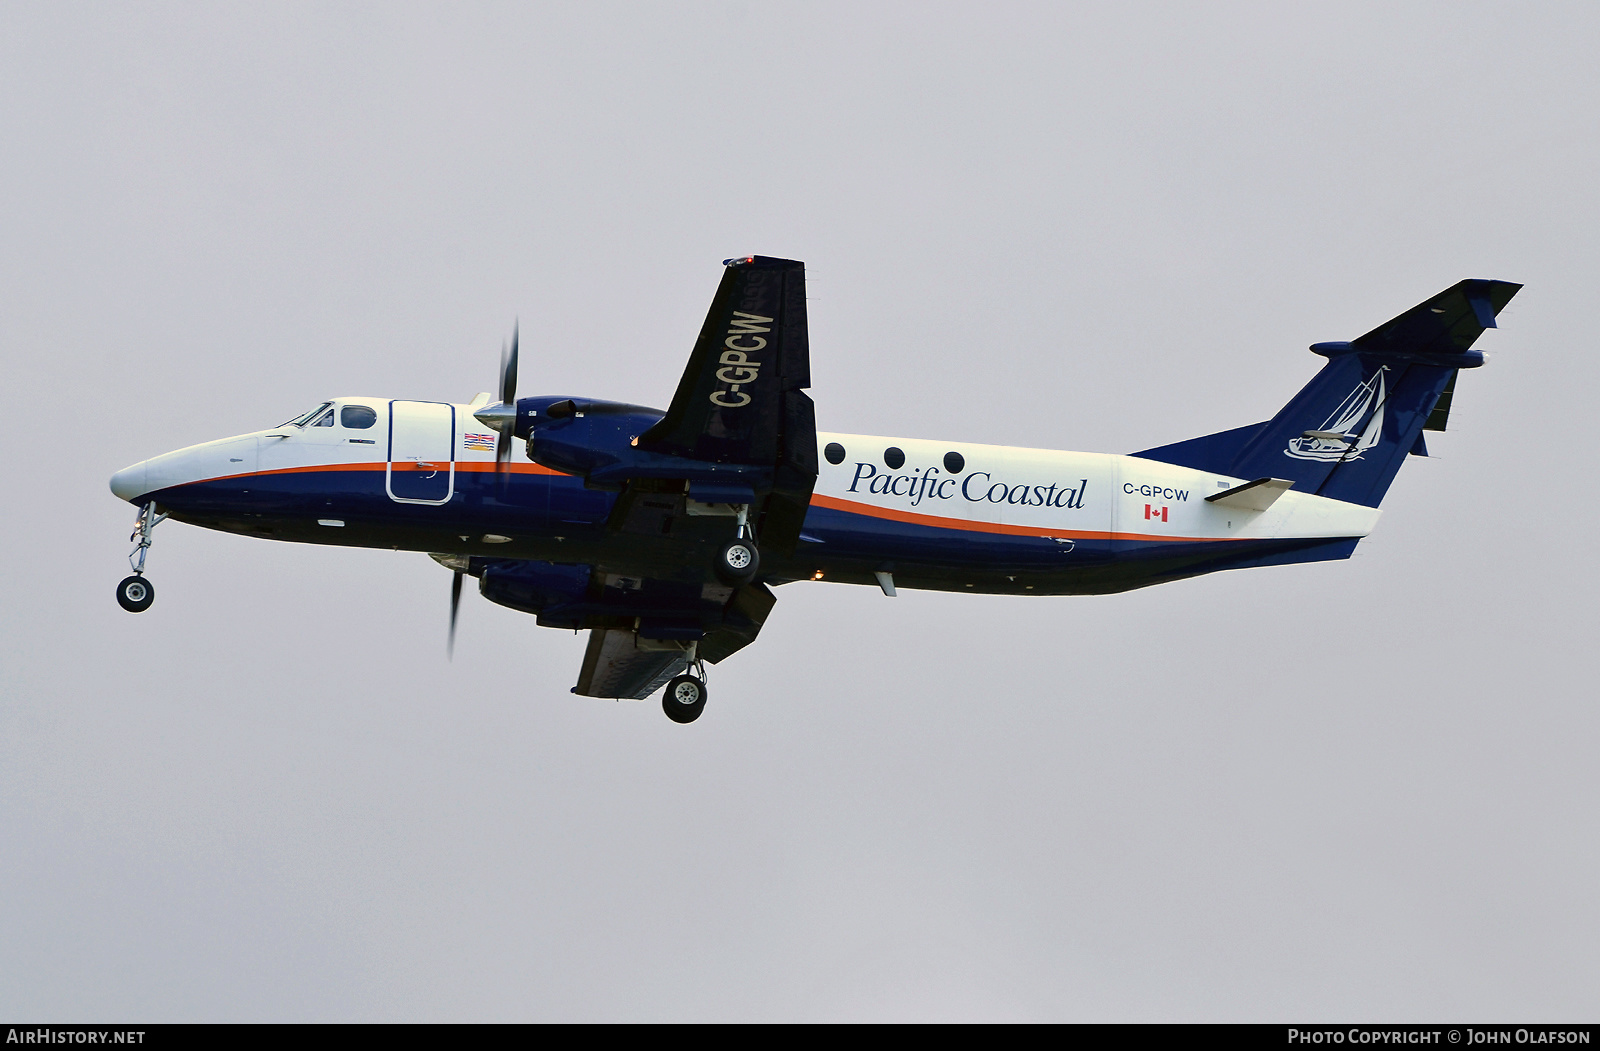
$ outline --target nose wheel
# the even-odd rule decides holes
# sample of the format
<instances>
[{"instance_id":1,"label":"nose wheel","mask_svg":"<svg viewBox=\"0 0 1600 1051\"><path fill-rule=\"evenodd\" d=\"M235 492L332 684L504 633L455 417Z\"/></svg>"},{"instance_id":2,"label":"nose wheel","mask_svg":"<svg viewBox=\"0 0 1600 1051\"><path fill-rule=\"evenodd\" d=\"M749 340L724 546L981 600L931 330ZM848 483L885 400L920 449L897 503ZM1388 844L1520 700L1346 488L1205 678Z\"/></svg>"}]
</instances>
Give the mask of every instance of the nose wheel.
<instances>
[{"instance_id":1,"label":"nose wheel","mask_svg":"<svg viewBox=\"0 0 1600 1051\"><path fill-rule=\"evenodd\" d=\"M133 613L139 613L146 610L152 605L154 597L154 587L141 575L132 575L121 581L117 589L117 601L124 610Z\"/></svg>"},{"instance_id":2,"label":"nose wheel","mask_svg":"<svg viewBox=\"0 0 1600 1051\"><path fill-rule=\"evenodd\" d=\"M122 608L131 613L142 613L152 605L155 592L152 584L143 577L147 554L152 542L153 528L169 516L165 513L157 513L155 502L141 506L134 530L129 539L136 544L128 558L134 574L120 581L117 590L117 601Z\"/></svg>"}]
</instances>

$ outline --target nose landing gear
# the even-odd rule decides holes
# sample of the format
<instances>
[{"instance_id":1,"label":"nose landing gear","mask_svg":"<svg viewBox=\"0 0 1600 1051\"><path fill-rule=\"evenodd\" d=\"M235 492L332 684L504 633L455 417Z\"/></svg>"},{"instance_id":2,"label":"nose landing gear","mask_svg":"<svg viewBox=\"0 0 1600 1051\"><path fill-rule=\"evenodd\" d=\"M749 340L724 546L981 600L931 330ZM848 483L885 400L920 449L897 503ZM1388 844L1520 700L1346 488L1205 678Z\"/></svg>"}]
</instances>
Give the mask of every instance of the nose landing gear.
<instances>
[{"instance_id":1,"label":"nose landing gear","mask_svg":"<svg viewBox=\"0 0 1600 1051\"><path fill-rule=\"evenodd\" d=\"M132 613L142 612L149 608L153 602L154 594L153 586L140 575L133 575L126 578L119 583L117 591L117 599L120 606L125 610Z\"/></svg>"},{"instance_id":2,"label":"nose landing gear","mask_svg":"<svg viewBox=\"0 0 1600 1051\"><path fill-rule=\"evenodd\" d=\"M140 509L134 530L129 539L137 545L128 557L134 574L120 581L117 590L117 601L124 610L133 613L140 613L150 608L154 599L154 587L143 575L147 553L152 543L152 533L155 526L168 517L167 513L157 513L155 502L151 502Z\"/></svg>"}]
</instances>

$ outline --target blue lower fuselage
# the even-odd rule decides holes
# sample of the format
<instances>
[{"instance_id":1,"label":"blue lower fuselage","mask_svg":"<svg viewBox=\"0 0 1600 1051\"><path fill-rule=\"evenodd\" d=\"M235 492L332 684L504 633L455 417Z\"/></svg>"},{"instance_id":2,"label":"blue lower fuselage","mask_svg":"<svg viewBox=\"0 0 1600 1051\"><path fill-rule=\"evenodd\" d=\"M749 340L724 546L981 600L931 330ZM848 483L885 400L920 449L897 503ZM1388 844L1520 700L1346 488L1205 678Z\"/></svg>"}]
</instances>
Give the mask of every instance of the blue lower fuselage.
<instances>
[{"instance_id":1,"label":"blue lower fuselage","mask_svg":"<svg viewBox=\"0 0 1600 1051\"><path fill-rule=\"evenodd\" d=\"M646 534L608 529L618 494L587 489L580 478L520 466L504 475L463 463L455 473L446 503L402 503L392 498L382 463L265 472L189 482L139 495L134 502L155 501L176 520L233 533L286 541L464 555L476 560L532 560L592 566L603 572L693 581L705 576L717 541L732 535L732 521L689 517L672 520ZM1349 557L1358 537L1166 538L1081 529L1073 536L1022 535L960 525L956 519L845 510L815 498L793 552L763 550L761 577L771 582L806 579L877 585L876 573L891 573L896 586L930 590L1044 595L1112 593L1218 570Z\"/></svg>"}]
</instances>

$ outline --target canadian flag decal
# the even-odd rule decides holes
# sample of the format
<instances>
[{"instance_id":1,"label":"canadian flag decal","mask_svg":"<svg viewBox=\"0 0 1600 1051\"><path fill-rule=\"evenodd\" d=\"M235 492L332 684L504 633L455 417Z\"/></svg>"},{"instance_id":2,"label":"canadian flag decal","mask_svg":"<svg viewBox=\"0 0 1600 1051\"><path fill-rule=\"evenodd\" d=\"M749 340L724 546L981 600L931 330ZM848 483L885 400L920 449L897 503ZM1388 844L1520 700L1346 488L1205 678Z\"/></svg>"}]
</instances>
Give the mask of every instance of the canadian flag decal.
<instances>
[{"instance_id":1,"label":"canadian flag decal","mask_svg":"<svg viewBox=\"0 0 1600 1051\"><path fill-rule=\"evenodd\" d=\"M1144 516L1146 520L1155 519L1164 522L1168 522L1168 509L1166 506L1154 507L1147 503L1144 508L1145 512Z\"/></svg>"}]
</instances>

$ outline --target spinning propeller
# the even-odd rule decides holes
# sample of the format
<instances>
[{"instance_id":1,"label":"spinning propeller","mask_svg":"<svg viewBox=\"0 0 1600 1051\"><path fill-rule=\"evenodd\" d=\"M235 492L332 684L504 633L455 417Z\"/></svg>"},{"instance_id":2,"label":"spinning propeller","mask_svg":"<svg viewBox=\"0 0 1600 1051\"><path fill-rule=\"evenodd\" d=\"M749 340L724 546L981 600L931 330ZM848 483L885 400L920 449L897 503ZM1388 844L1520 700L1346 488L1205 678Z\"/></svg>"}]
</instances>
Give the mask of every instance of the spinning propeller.
<instances>
[{"instance_id":1,"label":"spinning propeller","mask_svg":"<svg viewBox=\"0 0 1600 1051\"><path fill-rule=\"evenodd\" d=\"M483 408L474 413L475 418L498 433L496 448L496 472L504 487L513 443L515 437L516 407L516 387L518 363L519 324L514 324L513 336L508 351L503 345L501 358L499 386L500 402ZM456 568L452 579L448 649L452 659L464 570Z\"/></svg>"},{"instance_id":2,"label":"spinning propeller","mask_svg":"<svg viewBox=\"0 0 1600 1051\"><path fill-rule=\"evenodd\" d=\"M499 437L496 450L496 472L503 471L509 460L516 422L516 398L515 393L517 374L519 331L519 325L515 323L509 352L503 349L500 380L501 406L497 407L507 411L500 416Z\"/></svg>"},{"instance_id":3,"label":"spinning propeller","mask_svg":"<svg viewBox=\"0 0 1600 1051\"><path fill-rule=\"evenodd\" d=\"M460 570L456 570L453 575L451 590L451 598L449 632L447 647L447 655L452 659L458 612L463 580L464 572Z\"/></svg>"},{"instance_id":4,"label":"spinning propeller","mask_svg":"<svg viewBox=\"0 0 1600 1051\"><path fill-rule=\"evenodd\" d=\"M519 326L514 326L513 337L508 351L503 347L499 382L500 402L480 409L474 413L476 419L499 433L496 448L496 473L503 473L509 461L512 443L515 437L516 409L516 398L515 394L518 360Z\"/></svg>"}]
</instances>

